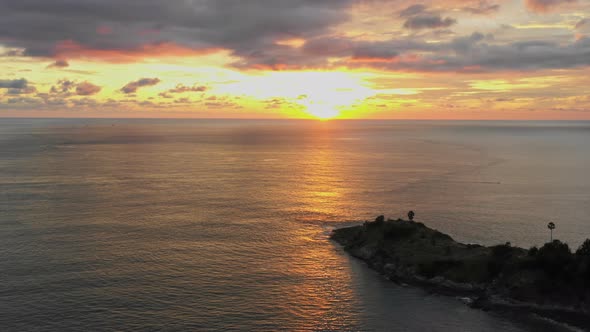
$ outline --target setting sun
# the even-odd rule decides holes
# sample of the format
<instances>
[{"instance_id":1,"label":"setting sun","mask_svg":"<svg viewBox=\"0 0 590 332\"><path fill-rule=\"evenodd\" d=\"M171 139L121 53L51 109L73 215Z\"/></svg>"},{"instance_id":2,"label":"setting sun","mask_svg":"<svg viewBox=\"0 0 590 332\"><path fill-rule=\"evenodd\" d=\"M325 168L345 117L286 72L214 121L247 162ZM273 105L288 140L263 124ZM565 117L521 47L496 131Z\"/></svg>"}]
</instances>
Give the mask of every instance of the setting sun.
<instances>
[{"instance_id":1,"label":"setting sun","mask_svg":"<svg viewBox=\"0 0 590 332\"><path fill-rule=\"evenodd\" d=\"M234 81L217 88L220 93L228 95L242 94L246 98L254 100L270 101L270 107L280 108L284 112L288 114L299 112L309 115L315 118L326 119L337 117L340 113L340 108L349 108L356 103L361 103L370 97L376 95L380 91L370 88L367 74L343 71L338 72L334 71L303 72L295 71L281 71L268 73L240 74L234 73Z\"/></svg>"},{"instance_id":2,"label":"setting sun","mask_svg":"<svg viewBox=\"0 0 590 332\"><path fill-rule=\"evenodd\" d=\"M331 119L336 117L340 114L339 110L334 107L335 106L330 106L319 104L311 104L306 107L306 112L315 117L321 120L326 120Z\"/></svg>"}]
</instances>

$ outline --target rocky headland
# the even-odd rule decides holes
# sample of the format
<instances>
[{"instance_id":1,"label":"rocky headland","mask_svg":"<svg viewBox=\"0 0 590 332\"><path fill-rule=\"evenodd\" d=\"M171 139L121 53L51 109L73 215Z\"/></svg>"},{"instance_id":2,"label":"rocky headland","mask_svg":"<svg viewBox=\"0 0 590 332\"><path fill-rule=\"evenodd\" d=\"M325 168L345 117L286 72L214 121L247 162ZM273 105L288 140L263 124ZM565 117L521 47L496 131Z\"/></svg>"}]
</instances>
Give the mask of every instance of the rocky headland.
<instances>
[{"instance_id":1,"label":"rocky headland","mask_svg":"<svg viewBox=\"0 0 590 332\"><path fill-rule=\"evenodd\" d=\"M419 222L400 220L385 220L381 215L373 222L366 222L361 225L333 230L331 238L342 245L351 255L364 261L371 267L395 282L423 287L432 292L461 297L468 304L476 308L514 313L530 313L575 327L590 330L590 240L586 241L574 254L568 245L557 240L546 244L540 248L525 249L512 246L508 243L489 247L473 244L459 243L446 234L430 228Z\"/></svg>"}]
</instances>

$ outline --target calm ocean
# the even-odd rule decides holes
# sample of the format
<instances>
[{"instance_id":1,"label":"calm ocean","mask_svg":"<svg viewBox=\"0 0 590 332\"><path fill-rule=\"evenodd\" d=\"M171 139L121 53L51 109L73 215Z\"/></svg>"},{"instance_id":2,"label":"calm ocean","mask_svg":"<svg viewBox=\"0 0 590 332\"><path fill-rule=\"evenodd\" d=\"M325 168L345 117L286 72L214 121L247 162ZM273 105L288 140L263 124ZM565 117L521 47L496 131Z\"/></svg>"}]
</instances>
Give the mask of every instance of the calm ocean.
<instances>
[{"instance_id":1,"label":"calm ocean","mask_svg":"<svg viewBox=\"0 0 590 332\"><path fill-rule=\"evenodd\" d=\"M550 238L546 223L556 222L555 237L567 241L575 249L590 233L590 122L498 122L194 120L60 120L0 119L0 331L233 331L549 331L557 328L529 317L511 317L469 309L458 300L388 283L327 238L331 229L374 218L381 213L393 218L404 216L409 209L416 211L416 219L461 241L488 244L506 243L523 246L541 245Z\"/></svg>"}]
</instances>

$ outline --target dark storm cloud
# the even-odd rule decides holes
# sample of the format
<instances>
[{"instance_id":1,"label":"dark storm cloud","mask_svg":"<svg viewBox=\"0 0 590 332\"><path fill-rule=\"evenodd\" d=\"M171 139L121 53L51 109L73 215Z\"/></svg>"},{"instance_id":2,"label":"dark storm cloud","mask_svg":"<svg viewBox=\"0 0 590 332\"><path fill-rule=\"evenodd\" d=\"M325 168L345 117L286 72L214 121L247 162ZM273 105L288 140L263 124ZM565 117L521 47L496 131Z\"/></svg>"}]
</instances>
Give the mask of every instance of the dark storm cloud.
<instances>
[{"instance_id":1,"label":"dark storm cloud","mask_svg":"<svg viewBox=\"0 0 590 332\"><path fill-rule=\"evenodd\" d=\"M23 89L27 87L28 83L27 79L22 78L20 79L9 80L1 79L0 82L0 89Z\"/></svg>"},{"instance_id":2,"label":"dark storm cloud","mask_svg":"<svg viewBox=\"0 0 590 332\"><path fill-rule=\"evenodd\" d=\"M76 83L74 81L65 79L62 79L58 81L56 85L54 85L50 88L50 92L53 94L66 94L70 92L75 86Z\"/></svg>"},{"instance_id":3,"label":"dark storm cloud","mask_svg":"<svg viewBox=\"0 0 590 332\"><path fill-rule=\"evenodd\" d=\"M182 84L177 84L176 87L169 90L166 92L173 93L196 92L205 92L208 88L205 86L196 85L192 86L186 86Z\"/></svg>"},{"instance_id":4,"label":"dark storm cloud","mask_svg":"<svg viewBox=\"0 0 590 332\"><path fill-rule=\"evenodd\" d=\"M399 16L402 17L410 17L421 13L426 11L427 9L426 5L420 4L414 4L416 5L412 5L401 11L400 10Z\"/></svg>"},{"instance_id":5,"label":"dark storm cloud","mask_svg":"<svg viewBox=\"0 0 590 332\"><path fill-rule=\"evenodd\" d=\"M481 0L477 6L467 6L462 8L463 11L478 15L488 15L499 11L500 7L500 5L496 4L491 4L484 0Z\"/></svg>"},{"instance_id":6,"label":"dark storm cloud","mask_svg":"<svg viewBox=\"0 0 590 332\"><path fill-rule=\"evenodd\" d=\"M383 70L445 71L456 72L479 72L503 70L533 70L571 68L590 65L590 38L583 38L569 44L540 40L497 44L493 35L476 32L469 35L456 37L445 42L430 43L415 37L397 38L385 41L366 41L352 40L341 37L322 37L308 40L299 53L293 52L291 57L285 57L283 63L295 63L301 58L316 61L330 57L342 58L332 65L359 68L375 68Z\"/></svg>"},{"instance_id":7,"label":"dark storm cloud","mask_svg":"<svg viewBox=\"0 0 590 332\"><path fill-rule=\"evenodd\" d=\"M512 69L529 70L553 68L570 68L590 65L590 39L584 38L567 45L563 45L553 42L540 41L516 42L506 45L489 45L481 38L473 38L468 49L463 55L467 54L470 56L440 57L440 59L444 61L450 66L474 67L478 66L484 69Z\"/></svg>"},{"instance_id":8,"label":"dark storm cloud","mask_svg":"<svg viewBox=\"0 0 590 332\"><path fill-rule=\"evenodd\" d=\"M172 94L178 94L188 92L197 92L201 93L207 91L208 87L207 86L199 85L196 84L192 86L187 86L182 84L178 84L173 88L158 94L161 97L166 98L168 99L173 98Z\"/></svg>"},{"instance_id":9,"label":"dark storm cloud","mask_svg":"<svg viewBox=\"0 0 590 332\"><path fill-rule=\"evenodd\" d=\"M7 90L7 94L10 95L20 95L29 94L37 92L37 91L36 87L32 86L26 86L28 87L18 89L16 88L12 88Z\"/></svg>"},{"instance_id":10,"label":"dark storm cloud","mask_svg":"<svg viewBox=\"0 0 590 332\"><path fill-rule=\"evenodd\" d=\"M89 82L85 81L76 85L76 93L77 95L86 96L93 95L101 91L101 87L93 84Z\"/></svg>"},{"instance_id":11,"label":"dark storm cloud","mask_svg":"<svg viewBox=\"0 0 590 332\"><path fill-rule=\"evenodd\" d=\"M136 81L130 82L120 89L123 93L127 94L136 93L139 88L147 86L153 86L161 82L159 78L143 78Z\"/></svg>"},{"instance_id":12,"label":"dark storm cloud","mask_svg":"<svg viewBox=\"0 0 590 332\"><path fill-rule=\"evenodd\" d=\"M583 38L571 44L563 45L554 42L540 41L516 42L503 45L493 45L493 36L475 33L468 36L458 37L446 43L438 43L434 45L423 42L408 41L404 43L396 41L374 43L371 47L384 48L388 47L402 54L413 53L418 51L423 54L408 61L401 57L399 61L393 62L385 60L380 62L374 59L369 63L356 63L355 66L367 66L390 70L445 71L483 71L506 70L528 70L570 68L582 66L590 66L590 38Z\"/></svg>"},{"instance_id":13,"label":"dark storm cloud","mask_svg":"<svg viewBox=\"0 0 590 332\"><path fill-rule=\"evenodd\" d=\"M576 0L526 0L527 7L532 10L534 11L543 12L550 10L560 5L568 3L574 3L578 1Z\"/></svg>"},{"instance_id":14,"label":"dark storm cloud","mask_svg":"<svg viewBox=\"0 0 590 332\"><path fill-rule=\"evenodd\" d=\"M0 57L19 57L24 55L24 50L20 49L10 49L0 53Z\"/></svg>"},{"instance_id":15,"label":"dark storm cloud","mask_svg":"<svg viewBox=\"0 0 590 332\"><path fill-rule=\"evenodd\" d=\"M274 48L267 56L261 57L251 57L236 65L247 68L256 68L277 70L290 69L302 69L329 68L330 64L328 58L391 58L397 56L397 52L389 46L384 47L378 43L367 42L355 40L351 40L341 37L320 37L307 40L303 46L296 50L291 48L281 47Z\"/></svg>"},{"instance_id":16,"label":"dark storm cloud","mask_svg":"<svg viewBox=\"0 0 590 332\"><path fill-rule=\"evenodd\" d=\"M349 55L350 51L354 47L354 43L349 40L344 38L326 37L322 37L318 38L314 38L307 41L303 46L303 50L307 55L312 56L319 56L323 57L334 56L344 56Z\"/></svg>"},{"instance_id":17,"label":"dark storm cloud","mask_svg":"<svg viewBox=\"0 0 590 332\"><path fill-rule=\"evenodd\" d=\"M51 95L66 98L77 95L80 96L86 96L93 95L101 91L101 87L91 83L87 81L81 82L77 82L72 80L64 79L60 79L56 84L51 87L49 91Z\"/></svg>"},{"instance_id":18,"label":"dark storm cloud","mask_svg":"<svg viewBox=\"0 0 590 332\"><path fill-rule=\"evenodd\" d=\"M69 64L66 60L62 59L58 59L53 63L48 66L48 68L65 68L69 67Z\"/></svg>"},{"instance_id":19,"label":"dark storm cloud","mask_svg":"<svg viewBox=\"0 0 590 332\"><path fill-rule=\"evenodd\" d=\"M455 19L449 17L443 18L439 12L429 10L429 8L421 4L417 4L408 7L399 12L399 16L406 19L404 24L404 28L413 30L430 29L447 28L457 23Z\"/></svg>"},{"instance_id":20,"label":"dark storm cloud","mask_svg":"<svg viewBox=\"0 0 590 332\"><path fill-rule=\"evenodd\" d=\"M22 78L21 79L7 80L0 80L0 89L6 89L6 95L22 95L29 94L37 92L36 87L30 85L26 79Z\"/></svg>"},{"instance_id":21,"label":"dark storm cloud","mask_svg":"<svg viewBox=\"0 0 590 332\"><path fill-rule=\"evenodd\" d=\"M386 47L379 47L379 45L359 45L353 50L352 59L373 59L377 58L382 59L392 59L398 57L399 53L393 49Z\"/></svg>"},{"instance_id":22,"label":"dark storm cloud","mask_svg":"<svg viewBox=\"0 0 590 332\"><path fill-rule=\"evenodd\" d=\"M346 19L349 15L345 10L353 0L253 0L246 3L232 0L171 1L161 0L129 1L105 0L100 1L94 0L0 0L0 7L3 13L0 22L0 38L11 47L24 48L27 55L38 56L53 56L59 53L64 44L69 47L97 50L141 51L147 45L161 45L171 43L195 50L222 48L231 50L234 54L243 57L264 56L264 47L274 45L275 39L298 37L304 38L314 36L326 31L330 27Z\"/></svg>"},{"instance_id":23,"label":"dark storm cloud","mask_svg":"<svg viewBox=\"0 0 590 332\"><path fill-rule=\"evenodd\" d=\"M443 19L440 15L426 14L421 14L408 18L404 24L404 28L415 30L424 29L429 29L446 28L451 26L457 23L455 19L448 17Z\"/></svg>"},{"instance_id":24,"label":"dark storm cloud","mask_svg":"<svg viewBox=\"0 0 590 332\"><path fill-rule=\"evenodd\" d=\"M396 36L390 40L368 41L345 37L333 28L349 20L351 5L366 0L193 0L177 1L155 0L136 1L96 0L1 0L0 39L5 46L14 50L24 49L25 55L71 59L77 56L93 57L115 61L123 54L141 54L149 51L151 56L188 52L211 52L222 49L227 50L236 58L235 67L250 69L303 69L328 68L335 64L356 67L363 66L389 70L453 71L474 70L480 71L559 68L568 68L590 65L588 38L572 42L550 42L539 40L512 43L497 41L478 33L450 39L457 21L445 13L468 12L474 14L488 14L498 11L500 0L448 1L443 2L426 1L422 4L389 0L372 0L395 5L392 19L402 20L405 28L410 30L412 37ZM530 9L541 11L550 9L575 0L525 0ZM133 93L144 84L140 80L128 84L120 90L125 93ZM300 47L294 47L276 42L299 37L306 42ZM428 43L425 36L437 36L440 42ZM132 56L121 61L135 61ZM76 90L69 87L69 94Z\"/></svg>"},{"instance_id":25,"label":"dark storm cloud","mask_svg":"<svg viewBox=\"0 0 590 332\"><path fill-rule=\"evenodd\" d=\"M474 48L480 42L485 40L486 36L478 32L476 32L468 36L464 36L455 38L448 44L448 48L457 53L458 54L466 54ZM491 35L486 38L490 39L494 39Z\"/></svg>"}]
</instances>

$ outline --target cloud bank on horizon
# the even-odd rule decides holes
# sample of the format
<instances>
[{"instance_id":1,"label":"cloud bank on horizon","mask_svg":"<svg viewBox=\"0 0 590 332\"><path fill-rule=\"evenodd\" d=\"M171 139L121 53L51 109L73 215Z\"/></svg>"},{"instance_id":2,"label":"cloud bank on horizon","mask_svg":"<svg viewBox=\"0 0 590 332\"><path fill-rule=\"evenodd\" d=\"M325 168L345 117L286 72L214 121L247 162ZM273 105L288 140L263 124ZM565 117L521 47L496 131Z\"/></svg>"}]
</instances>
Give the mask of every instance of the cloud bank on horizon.
<instances>
[{"instance_id":1,"label":"cloud bank on horizon","mask_svg":"<svg viewBox=\"0 0 590 332\"><path fill-rule=\"evenodd\" d=\"M300 117L330 115L355 118L590 118L590 97L583 87L590 83L587 73L590 61L590 0L449 0L445 1L371 0L188 0L171 2L163 0L130 1L100 0L0 0L0 62L0 115L76 115L81 113L97 116Z\"/></svg>"}]
</instances>

